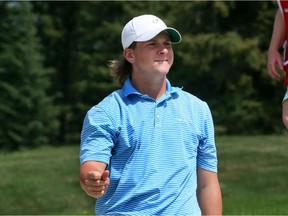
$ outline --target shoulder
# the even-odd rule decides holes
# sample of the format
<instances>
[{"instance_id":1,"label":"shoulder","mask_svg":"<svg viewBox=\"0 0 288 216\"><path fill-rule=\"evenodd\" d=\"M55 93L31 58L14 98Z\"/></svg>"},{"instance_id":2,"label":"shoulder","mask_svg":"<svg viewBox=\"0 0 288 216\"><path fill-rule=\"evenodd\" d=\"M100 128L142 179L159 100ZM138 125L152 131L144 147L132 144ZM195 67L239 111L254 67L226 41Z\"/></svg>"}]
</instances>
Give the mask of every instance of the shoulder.
<instances>
[{"instance_id":1,"label":"shoulder","mask_svg":"<svg viewBox=\"0 0 288 216\"><path fill-rule=\"evenodd\" d=\"M115 112L120 109L123 99L122 100L123 95L121 89L120 90L116 90L104 98L99 103L94 105L87 111L87 115L93 116L95 115L99 116L100 114L102 115L106 115L110 116L110 114Z\"/></svg>"},{"instance_id":2,"label":"shoulder","mask_svg":"<svg viewBox=\"0 0 288 216\"><path fill-rule=\"evenodd\" d=\"M118 89L111 93L100 101L100 102L92 107L92 109L95 108L97 108L105 110L116 109L122 106L124 102L125 98L123 94L123 93L122 89Z\"/></svg>"},{"instance_id":3,"label":"shoulder","mask_svg":"<svg viewBox=\"0 0 288 216\"><path fill-rule=\"evenodd\" d=\"M95 128L99 128L97 130L100 128L116 128L118 118L117 113L120 113L118 109L121 109L121 90L116 90L107 96L101 101L97 104L91 107L87 112L84 119L83 126L83 131L87 131L91 132L91 130L96 130Z\"/></svg>"},{"instance_id":4,"label":"shoulder","mask_svg":"<svg viewBox=\"0 0 288 216\"><path fill-rule=\"evenodd\" d=\"M208 107L207 103L203 100L192 94L186 91L182 90L178 92L177 92L179 96L179 101L182 103L186 103L187 105L187 103L193 107L200 107L204 108L204 107L208 108Z\"/></svg>"},{"instance_id":5,"label":"shoulder","mask_svg":"<svg viewBox=\"0 0 288 216\"><path fill-rule=\"evenodd\" d=\"M182 89L180 92L179 90L179 94L181 94L185 97L187 97L191 99L201 103L202 102L204 101L202 100L196 96Z\"/></svg>"}]
</instances>

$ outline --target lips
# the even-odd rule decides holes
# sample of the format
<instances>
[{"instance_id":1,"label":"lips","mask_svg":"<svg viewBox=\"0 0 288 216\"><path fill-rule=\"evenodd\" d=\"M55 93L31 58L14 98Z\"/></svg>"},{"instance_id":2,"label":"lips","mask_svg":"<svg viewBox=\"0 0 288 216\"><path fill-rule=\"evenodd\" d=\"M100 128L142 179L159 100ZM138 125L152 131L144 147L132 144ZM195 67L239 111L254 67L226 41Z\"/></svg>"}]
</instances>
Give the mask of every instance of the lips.
<instances>
[{"instance_id":1,"label":"lips","mask_svg":"<svg viewBox=\"0 0 288 216\"><path fill-rule=\"evenodd\" d=\"M167 59L161 60L160 58L160 60L156 60L156 62L167 62L169 60Z\"/></svg>"}]
</instances>

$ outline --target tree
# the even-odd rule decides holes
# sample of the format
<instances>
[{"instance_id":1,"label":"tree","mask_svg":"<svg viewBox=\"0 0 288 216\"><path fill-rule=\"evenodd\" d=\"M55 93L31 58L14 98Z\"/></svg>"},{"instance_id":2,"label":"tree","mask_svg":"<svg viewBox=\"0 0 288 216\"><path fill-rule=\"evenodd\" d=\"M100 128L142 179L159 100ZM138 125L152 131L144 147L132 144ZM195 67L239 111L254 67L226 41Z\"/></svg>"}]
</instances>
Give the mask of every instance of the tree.
<instances>
[{"instance_id":1,"label":"tree","mask_svg":"<svg viewBox=\"0 0 288 216\"><path fill-rule=\"evenodd\" d=\"M183 85L184 89L207 101L212 109L217 131L233 134L242 134L269 133L282 132L281 116L281 98L284 90L280 84L271 81L267 75L266 66L266 53L271 35L274 17L277 7L277 2L215 1L203 1L181 2L176 1L162 2L149 1L145 2L108 2L104 1L88 2L32 2L33 10L37 15L37 34L45 50L45 67L55 70L53 77L53 86L50 91L59 96L54 104L60 111L58 118L61 123L58 133L60 141L64 143L78 142L84 115L91 106L96 104L117 87L114 81L110 78L107 65L108 60L117 58L122 52L120 36L123 25L134 16L146 13L154 14L160 17L170 26L176 27L181 33L184 41L175 47L175 62L169 74L169 78L173 85Z\"/></svg>"},{"instance_id":2,"label":"tree","mask_svg":"<svg viewBox=\"0 0 288 216\"><path fill-rule=\"evenodd\" d=\"M51 142L53 138L57 124L55 117L56 112L53 107L53 98L49 96L47 90L50 84L49 75L49 71L44 69L42 65L43 57L40 52L39 42L35 36L35 27L34 25L35 17L31 11L30 2L0 2L0 93L0 141L2 149L18 149L23 146L32 147Z\"/></svg>"},{"instance_id":3,"label":"tree","mask_svg":"<svg viewBox=\"0 0 288 216\"><path fill-rule=\"evenodd\" d=\"M107 64L109 59L113 59L121 48L118 42L120 33L116 34L114 32L120 32L120 26L108 20L115 19L116 15L107 16L107 14L120 13L116 11L118 3L108 3L109 7L103 6L103 3L95 2L32 2L34 12L38 14L38 34L46 51L45 67L53 68L56 72L53 78L53 88L50 90L61 96L56 100L56 105L60 110L59 118L60 124L60 129L58 132L60 142L64 143L75 142L79 142L79 132L81 131L82 123L85 114L91 106L97 104L106 95L117 87L115 83L109 75ZM105 19L99 19L98 17L105 17Z\"/></svg>"},{"instance_id":4,"label":"tree","mask_svg":"<svg viewBox=\"0 0 288 216\"><path fill-rule=\"evenodd\" d=\"M273 7L273 2L237 2L198 2L195 4L182 5L183 9L175 7L173 12L176 14L177 9L181 9L182 13L178 20L183 21L177 24L184 23L183 19L187 19L183 34L183 42L177 46L176 50L177 60L173 72L169 77L176 83L182 83L185 89L208 102L212 109L217 132L228 134L251 134L262 133L281 132L283 127L280 120L281 110L280 104L282 95L281 90L281 83L278 88L267 76L266 65L266 52L269 42L274 18L277 7ZM245 15L242 10L246 11Z\"/></svg>"}]
</instances>

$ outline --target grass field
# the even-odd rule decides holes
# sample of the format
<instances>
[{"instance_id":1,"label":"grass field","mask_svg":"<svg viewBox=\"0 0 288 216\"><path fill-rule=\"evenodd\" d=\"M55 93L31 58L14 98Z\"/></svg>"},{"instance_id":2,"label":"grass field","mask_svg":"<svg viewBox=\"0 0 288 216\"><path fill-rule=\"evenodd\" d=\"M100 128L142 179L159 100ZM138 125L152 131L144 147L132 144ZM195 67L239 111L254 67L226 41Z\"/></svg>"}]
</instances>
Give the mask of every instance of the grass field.
<instances>
[{"instance_id":1,"label":"grass field","mask_svg":"<svg viewBox=\"0 0 288 216\"><path fill-rule=\"evenodd\" d=\"M219 178L222 190L224 210L222 213L232 215L288 215L288 135L284 136L266 136L244 137L218 137L216 140L218 146L219 168Z\"/></svg>"},{"instance_id":2,"label":"grass field","mask_svg":"<svg viewBox=\"0 0 288 216\"><path fill-rule=\"evenodd\" d=\"M73 146L69 147L44 147L33 150L4 154L0 154L0 214L10 214L15 215L19 214L23 215L28 214L30 215L35 214L41 215L45 214L54 215L58 214L69 215L82 215L94 213L94 200L83 193L80 188L78 178L79 163L78 156L78 146Z\"/></svg>"},{"instance_id":3,"label":"grass field","mask_svg":"<svg viewBox=\"0 0 288 216\"><path fill-rule=\"evenodd\" d=\"M80 188L78 181L78 146L52 147L42 147L37 149L11 153L0 153L0 215L14 215L18 214L43 215L81 215L94 214L94 200L84 194ZM221 184L223 199L223 214L228 215L288 215L288 137L286 136L221 137L216 137L219 161L219 179Z\"/></svg>"}]
</instances>

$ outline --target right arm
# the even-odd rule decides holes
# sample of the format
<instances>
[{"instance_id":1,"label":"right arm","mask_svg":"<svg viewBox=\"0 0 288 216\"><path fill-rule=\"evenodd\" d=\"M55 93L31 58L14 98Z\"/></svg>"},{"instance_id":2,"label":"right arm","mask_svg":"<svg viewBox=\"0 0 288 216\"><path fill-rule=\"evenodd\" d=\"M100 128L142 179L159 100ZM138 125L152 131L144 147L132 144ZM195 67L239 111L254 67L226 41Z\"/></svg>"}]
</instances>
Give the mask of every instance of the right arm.
<instances>
[{"instance_id":1,"label":"right arm","mask_svg":"<svg viewBox=\"0 0 288 216\"><path fill-rule=\"evenodd\" d=\"M114 128L112 126L111 120L107 114L100 108L94 105L87 113L84 119L83 126L81 134L80 155L80 169L79 178L81 187L85 192L88 195L97 199L104 195L110 183L109 171L106 169L108 165L111 154L111 150L114 145L114 141L113 141L115 134Z\"/></svg>"},{"instance_id":2,"label":"right arm","mask_svg":"<svg viewBox=\"0 0 288 216\"><path fill-rule=\"evenodd\" d=\"M85 161L80 167L80 183L81 187L86 193L88 195L95 198L99 198L105 194L106 190L110 183L109 172L108 170L105 170L107 165L105 163L96 161Z\"/></svg>"},{"instance_id":3,"label":"right arm","mask_svg":"<svg viewBox=\"0 0 288 216\"><path fill-rule=\"evenodd\" d=\"M271 77L276 79L278 80L280 79L280 75L277 71L276 69L276 65L278 65L281 70L283 70L283 65L281 55L279 54L279 50L280 48L283 44L285 37L285 25L284 18L282 15L280 10L278 9L277 14L276 12L275 19L273 29L273 31L269 47L267 65L268 73Z\"/></svg>"}]
</instances>

